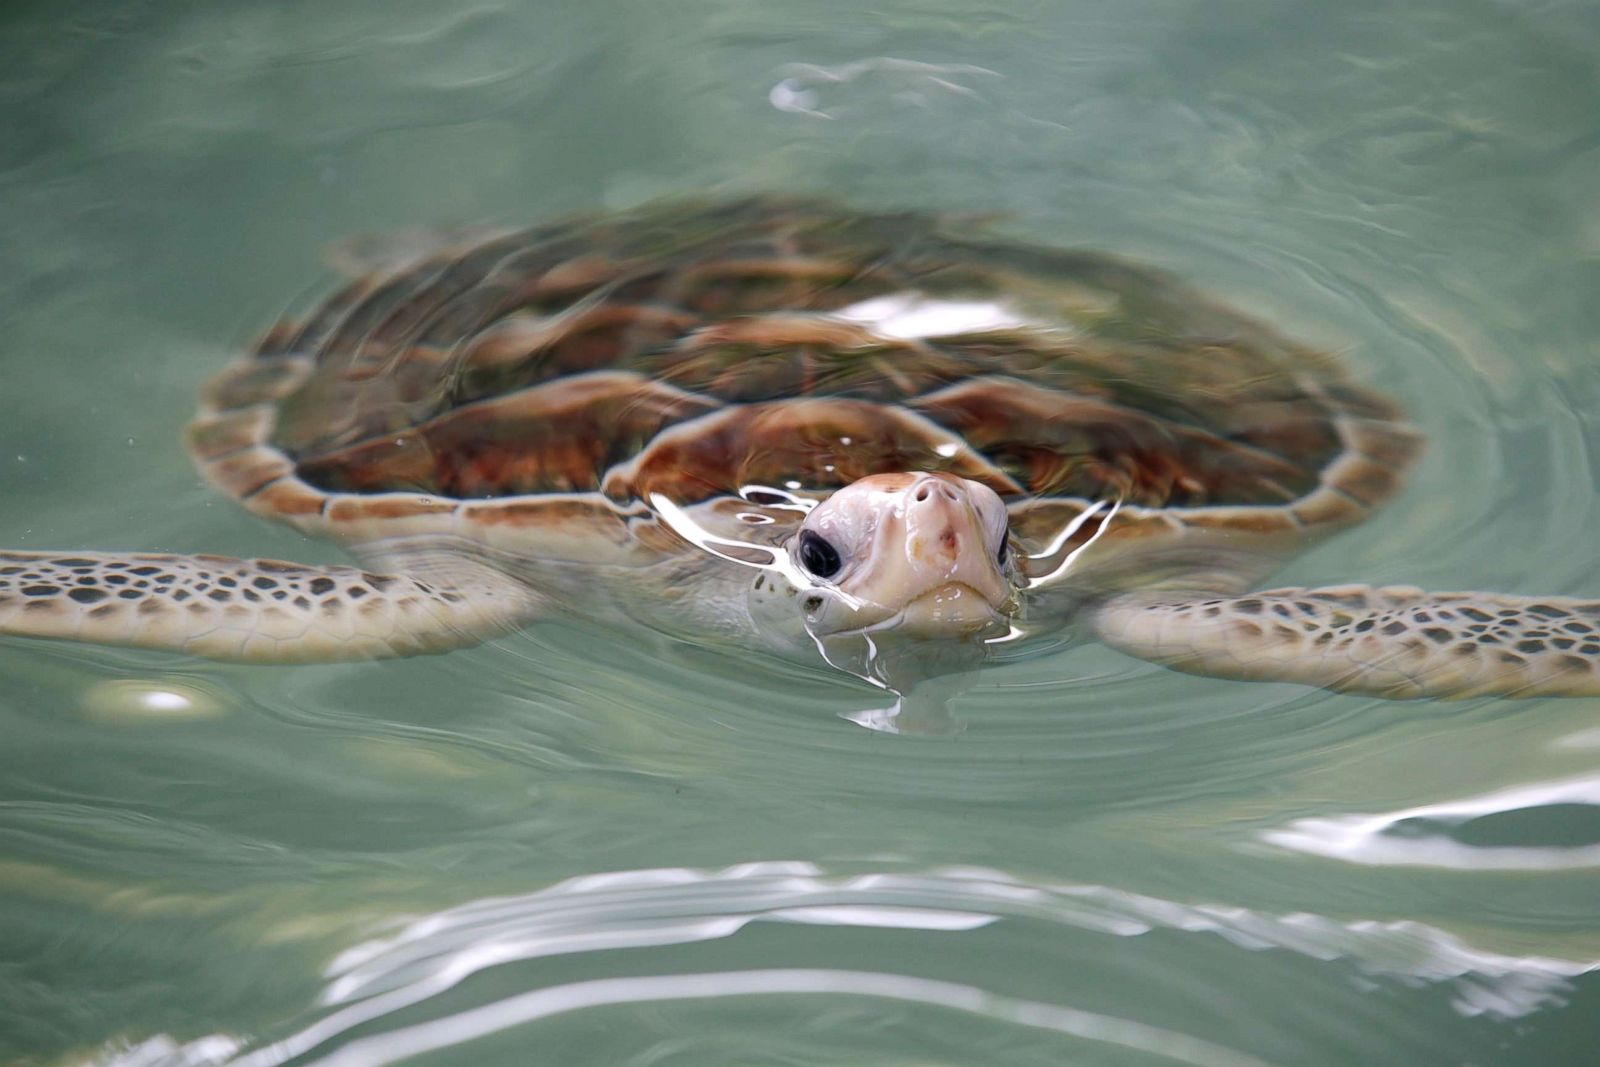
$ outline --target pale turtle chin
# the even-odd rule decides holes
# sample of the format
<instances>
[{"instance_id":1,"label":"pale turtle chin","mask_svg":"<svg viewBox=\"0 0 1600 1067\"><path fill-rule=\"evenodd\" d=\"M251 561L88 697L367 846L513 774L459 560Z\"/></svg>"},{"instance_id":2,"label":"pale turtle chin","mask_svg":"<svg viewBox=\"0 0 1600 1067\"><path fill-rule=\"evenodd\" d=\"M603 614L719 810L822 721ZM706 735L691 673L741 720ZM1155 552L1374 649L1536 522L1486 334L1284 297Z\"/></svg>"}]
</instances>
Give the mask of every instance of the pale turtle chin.
<instances>
[{"instance_id":1,"label":"pale turtle chin","mask_svg":"<svg viewBox=\"0 0 1600 1067\"><path fill-rule=\"evenodd\" d=\"M1018 603L1018 587L1009 540L1007 509L994 491L979 483L945 473L894 473L869 476L841 489L811 511L787 547L794 570L810 583L797 598L807 631L819 644L859 634L874 643L898 638L985 640L1007 634Z\"/></svg>"}]
</instances>

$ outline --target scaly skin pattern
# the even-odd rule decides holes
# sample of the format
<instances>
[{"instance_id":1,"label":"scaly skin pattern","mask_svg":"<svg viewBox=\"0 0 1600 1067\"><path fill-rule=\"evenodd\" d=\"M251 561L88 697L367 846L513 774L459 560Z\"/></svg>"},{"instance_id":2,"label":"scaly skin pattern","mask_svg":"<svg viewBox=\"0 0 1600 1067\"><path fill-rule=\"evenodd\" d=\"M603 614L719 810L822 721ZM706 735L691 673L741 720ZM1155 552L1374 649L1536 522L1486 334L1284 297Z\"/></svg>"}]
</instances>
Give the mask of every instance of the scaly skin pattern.
<instances>
[{"instance_id":1,"label":"scaly skin pattern","mask_svg":"<svg viewBox=\"0 0 1600 1067\"><path fill-rule=\"evenodd\" d=\"M1352 586L1315 589L1284 588L1226 598L1188 598L1166 594L1132 594L1107 602L1094 620L1101 640L1121 651L1190 673L1249 680L1286 681L1391 698L1459 698L1492 695L1521 697L1600 695L1600 601L1560 597L1530 597L1478 592L1429 593L1413 588Z\"/></svg>"},{"instance_id":2,"label":"scaly skin pattern","mask_svg":"<svg viewBox=\"0 0 1600 1067\"><path fill-rule=\"evenodd\" d=\"M287 663L365 659L441 652L473 644L525 622L534 607L530 593L509 579L445 586L342 566L314 567L269 560L244 560L208 555L0 552L0 634L73 640L156 649L229 661Z\"/></svg>"}]
</instances>

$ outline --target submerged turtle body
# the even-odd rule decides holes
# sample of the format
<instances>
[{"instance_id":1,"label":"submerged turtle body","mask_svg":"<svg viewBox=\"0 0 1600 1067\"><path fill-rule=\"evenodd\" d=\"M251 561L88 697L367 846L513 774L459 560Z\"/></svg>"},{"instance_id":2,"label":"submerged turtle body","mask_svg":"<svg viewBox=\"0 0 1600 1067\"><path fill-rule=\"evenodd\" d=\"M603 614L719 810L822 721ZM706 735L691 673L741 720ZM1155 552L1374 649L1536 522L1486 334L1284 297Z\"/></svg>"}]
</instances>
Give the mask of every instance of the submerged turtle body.
<instances>
[{"instance_id":1,"label":"submerged turtle body","mask_svg":"<svg viewBox=\"0 0 1600 1067\"><path fill-rule=\"evenodd\" d=\"M215 559L14 553L0 556L0 630L183 649L227 658L306 659L425 651L469 643L561 606L674 630L823 650L848 635L875 649L888 632L974 644L1087 618L1119 648L1203 673L1287 678L1393 694L1599 690L1592 603L1355 589L1240 596L1285 554L1362 519L1396 492L1418 442L1390 401L1350 381L1340 364L1155 272L1105 256L1003 243L924 214L848 214L814 203L758 201L722 206L679 206L451 240L408 254L356 254L351 283L300 319L282 323L206 388L188 443L206 478L254 512L345 543L369 571ZM1500 650L1479 639L1496 634L1521 641Z\"/></svg>"},{"instance_id":2,"label":"submerged turtle body","mask_svg":"<svg viewBox=\"0 0 1600 1067\"><path fill-rule=\"evenodd\" d=\"M716 210L663 211L491 236L368 271L299 323L282 325L211 384L189 440L208 479L254 511L387 559L386 540L436 537L474 542L543 578L559 563L641 566L681 556L702 570L714 562L687 540L664 529L652 498L664 497L721 537L774 545L789 539L803 512L795 508L872 474L945 471L990 487L1008 503L1013 537L1036 569L1049 569L1097 528L1044 552L1072 520L1099 501L1120 501L1122 510L1097 547L1102 557L1138 544L1154 563L1188 540L1272 556L1358 520L1395 492L1415 440L1389 401L1351 384L1334 361L1206 301L1164 276L1102 256L1011 246L952 235L927 215L848 216L812 206L757 203ZM1093 586L1143 586L1151 576L1137 568L1082 567Z\"/></svg>"}]
</instances>

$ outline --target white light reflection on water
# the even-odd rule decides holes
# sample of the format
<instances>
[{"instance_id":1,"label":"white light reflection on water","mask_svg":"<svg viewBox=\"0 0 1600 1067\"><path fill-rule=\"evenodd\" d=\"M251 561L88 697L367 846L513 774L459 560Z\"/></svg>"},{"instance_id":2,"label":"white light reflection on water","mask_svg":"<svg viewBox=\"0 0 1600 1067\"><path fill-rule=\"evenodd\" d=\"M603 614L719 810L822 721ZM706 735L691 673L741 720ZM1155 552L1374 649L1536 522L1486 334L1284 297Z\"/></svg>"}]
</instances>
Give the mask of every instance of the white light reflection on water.
<instances>
[{"instance_id":1,"label":"white light reflection on water","mask_svg":"<svg viewBox=\"0 0 1600 1067\"><path fill-rule=\"evenodd\" d=\"M152 680L132 678L103 680L89 687L82 698L82 709L90 716L102 721L145 722L176 722L219 715L223 709L223 701L207 688L190 682L173 679Z\"/></svg>"},{"instance_id":2,"label":"white light reflection on water","mask_svg":"<svg viewBox=\"0 0 1600 1067\"><path fill-rule=\"evenodd\" d=\"M832 312L828 316L870 327L873 333L887 339L909 340L942 337L1035 325L997 301L953 301L934 298L913 292L901 292L868 299Z\"/></svg>"},{"instance_id":3,"label":"white light reflection on water","mask_svg":"<svg viewBox=\"0 0 1600 1067\"><path fill-rule=\"evenodd\" d=\"M1461 842L1441 833L1409 833L1406 823L1429 822L1444 827L1458 827L1480 818L1554 805L1588 805L1600 810L1600 777L1585 777L1504 789L1479 796L1371 815L1343 815L1298 819L1285 828L1266 832L1261 838L1272 845L1365 865L1427 867L1461 870L1558 870L1600 866L1600 844L1567 847L1516 845L1486 846Z\"/></svg>"},{"instance_id":4,"label":"white light reflection on water","mask_svg":"<svg viewBox=\"0 0 1600 1067\"><path fill-rule=\"evenodd\" d=\"M439 996L474 975L499 965L548 957L709 941L732 936L753 922L918 930L958 935L1006 921L1043 921L1114 937L1139 937L1157 930L1212 935L1246 951L1280 950L1322 961L1346 961L1363 975L1409 985L1448 984L1458 1013L1515 1019L1563 1003L1572 978L1600 969L1600 961L1507 955L1476 948L1450 932L1411 920L1342 920L1307 913L1273 914L1235 905L1179 902L1099 885L1041 885L987 868L948 867L921 873L870 873L836 877L806 862L759 862L712 871L671 868L615 872L574 878L529 894L480 900L407 922L391 935L350 947L330 963L319 1004L332 1012L293 1035L228 1060L239 1067L268 1067L314 1053L345 1035ZM1183 1034L1063 1006L1012 1000L972 987L912 977L843 969L730 972L720 974L617 978L535 990L443 1020L351 1042L324 1061L374 1063L587 1006L743 994L837 993L890 998L983 1014L998 1021L1054 1029L1196 1063L1248 1061ZM213 1037L204 1057L195 1043L154 1058L132 1049L114 1065L221 1063Z\"/></svg>"},{"instance_id":5,"label":"white light reflection on water","mask_svg":"<svg viewBox=\"0 0 1600 1067\"><path fill-rule=\"evenodd\" d=\"M209 1067L227 1063L244 1045L240 1039L227 1035L210 1035L181 1045L168 1035L162 1034L130 1046L113 1047L103 1056L96 1057L86 1062L85 1067Z\"/></svg>"},{"instance_id":6,"label":"white light reflection on water","mask_svg":"<svg viewBox=\"0 0 1600 1067\"><path fill-rule=\"evenodd\" d=\"M1100 520L1095 532L1081 545L1065 556L1057 567L1048 573L1028 580L1028 588L1036 589L1053 583L1069 573L1080 556L1095 544L1110 527L1122 505L1120 499L1110 504L1110 509ZM1097 501L1065 526L1043 552L1030 555L1029 560L1047 559L1054 555L1085 524L1096 517L1107 505L1105 501Z\"/></svg>"},{"instance_id":7,"label":"white light reflection on water","mask_svg":"<svg viewBox=\"0 0 1600 1067\"><path fill-rule=\"evenodd\" d=\"M1413 921L1339 920L1307 913L1274 915L1232 905L1178 902L1099 885L1035 885L987 868L944 868L921 874L877 873L833 878L811 863L751 863L715 872L674 869L627 871L576 878L524 896L475 902L416 921L393 936L354 947L333 961L323 1003L343 1004L404 987L422 978L448 975L451 985L487 964L483 952L492 944L496 962L611 947L639 946L727 936L753 921L824 921L838 925L956 931L976 929L1004 918L1046 920L1114 936L1139 936L1157 929L1213 934L1243 949L1284 949L1321 960L1347 959L1369 974L1411 981L1442 982L1468 978L1475 988L1490 989L1500 1007L1483 1009L1502 1017L1525 1015L1557 1000L1565 979L1600 969L1600 962L1513 956L1479 950L1449 932Z\"/></svg>"},{"instance_id":8,"label":"white light reflection on water","mask_svg":"<svg viewBox=\"0 0 1600 1067\"><path fill-rule=\"evenodd\" d=\"M841 112L821 110L819 90L825 87L849 85L859 79L868 78L879 83L878 92L898 103L927 108L934 94L948 94L975 99L982 99L974 89L955 80L959 78L998 79L1002 75L990 69L968 64L938 64L888 57L874 57L829 67L815 64L790 64L784 70L784 77L769 90L768 103L779 111L822 119L835 119Z\"/></svg>"},{"instance_id":9,"label":"white light reflection on water","mask_svg":"<svg viewBox=\"0 0 1600 1067\"><path fill-rule=\"evenodd\" d=\"M969 1013L1020 1026L1044 1029L1203 1067L1252 1067L1266 1062L1236 1051L1176 1032L1102 1014L1002 996L968 985L886 973L816 969L776 969L590 980L538 990L390 1033L358 1039L317 1062L332 1067L377 1067L553 1016L592 1007L696 999L778 995L827 995L889 999Z\"/></svg>"}]
</instances>

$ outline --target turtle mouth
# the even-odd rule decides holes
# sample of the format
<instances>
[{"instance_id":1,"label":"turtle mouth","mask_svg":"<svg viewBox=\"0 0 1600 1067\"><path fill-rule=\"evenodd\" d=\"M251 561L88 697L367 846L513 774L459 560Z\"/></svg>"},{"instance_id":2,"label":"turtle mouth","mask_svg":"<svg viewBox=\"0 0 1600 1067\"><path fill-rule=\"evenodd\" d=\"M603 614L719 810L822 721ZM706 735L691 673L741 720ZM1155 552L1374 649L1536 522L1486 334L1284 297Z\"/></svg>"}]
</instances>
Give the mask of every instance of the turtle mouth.
<instances>
[{"instance_id":1,"label":"turtle mouth","mask_svg":"<svg viewBox=\"0 0 1600 1067\"><path fill-rule=\"evenodd\" d=\"M996 604L975 587L964 582L950 582L926 591L909 602L900 614L900 629L919 636L965 635L985 631L997 624L1003 624L1003 604Z\"/></svg>"},{"instance_id":2,"label":"turtle mouth","mask_svg":"<svg viewBox=\"0 0 1600 1067\"><path fill-rule=\"evenodd\" d=\"M893 633L919 638L967 638L1008 632L1010 600L997 604L969 583L956 581L943 583L918 594L897 611L870 624L836 632L834 636L845 636L849 634L874 635Z\"/></svg>"}]
</instances>

